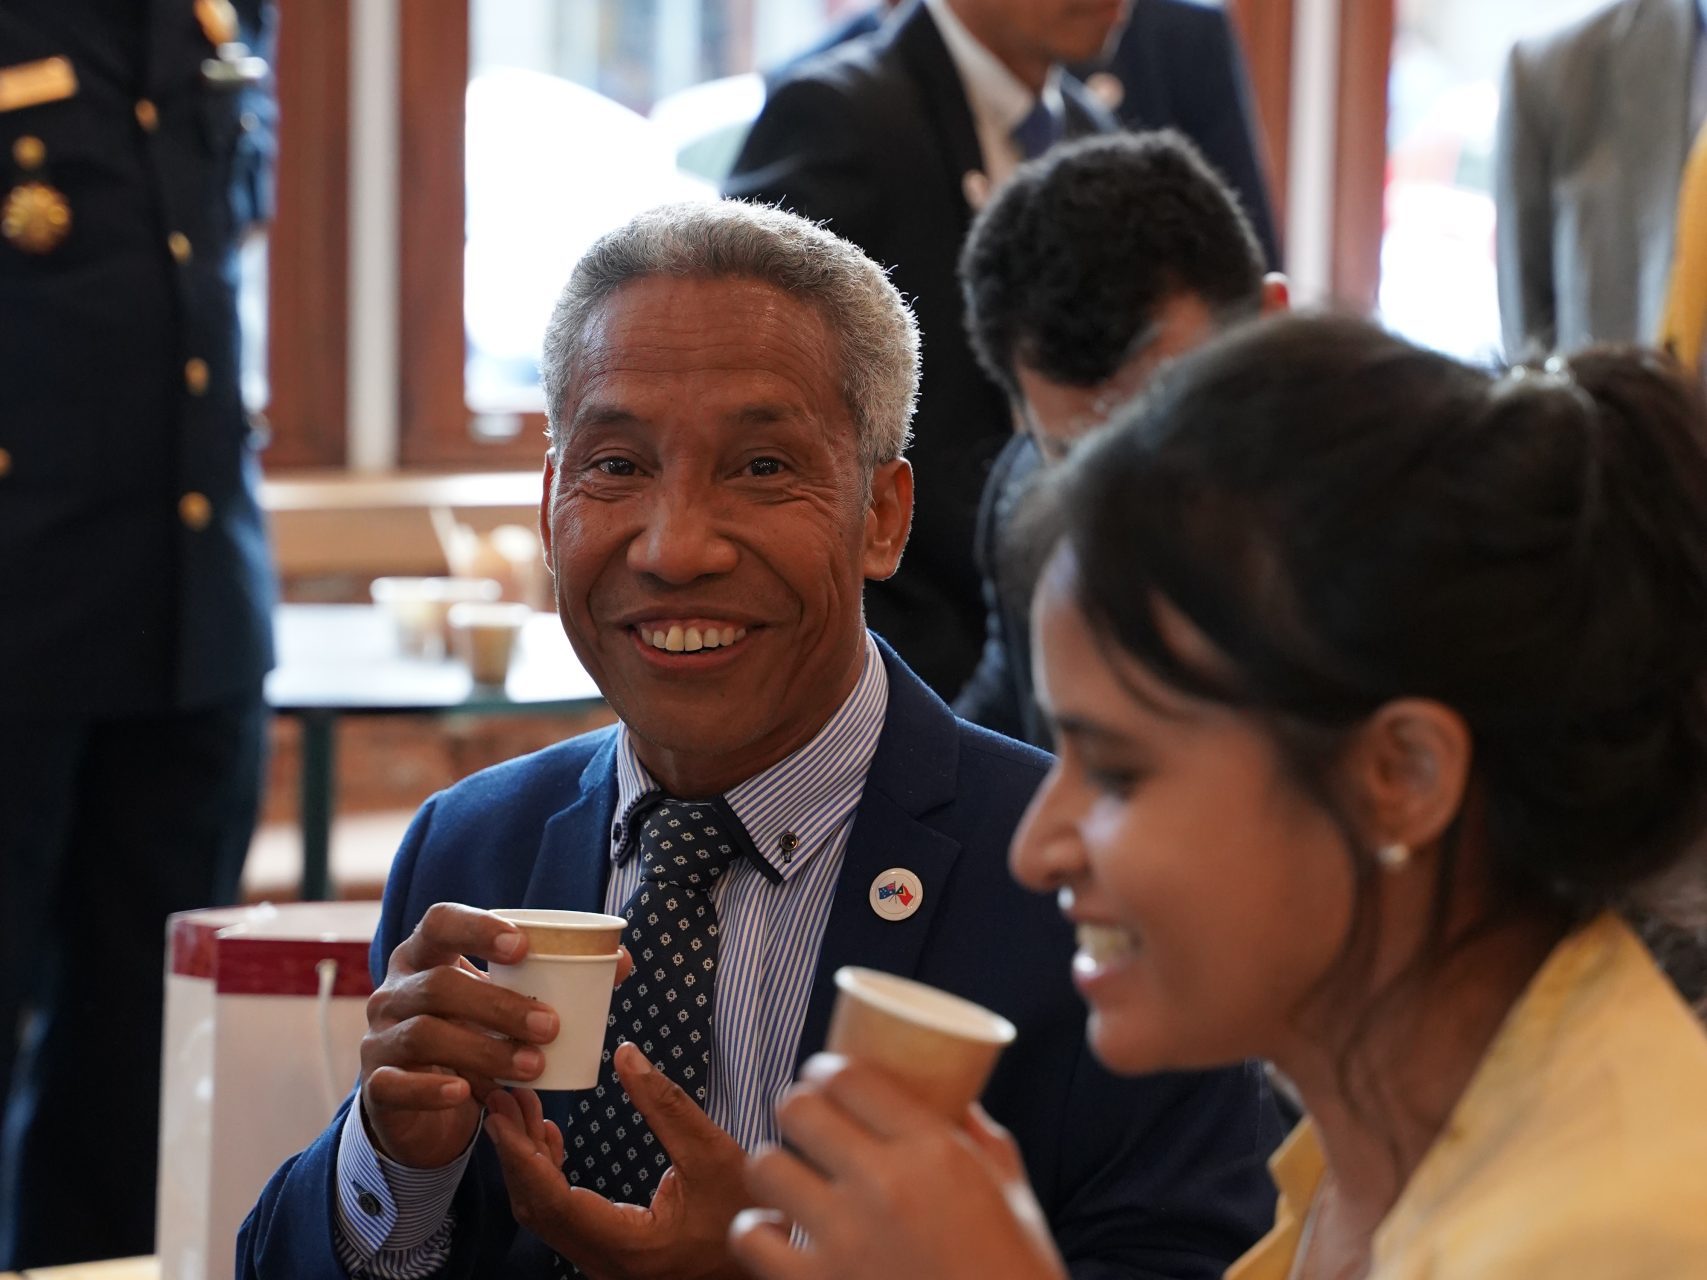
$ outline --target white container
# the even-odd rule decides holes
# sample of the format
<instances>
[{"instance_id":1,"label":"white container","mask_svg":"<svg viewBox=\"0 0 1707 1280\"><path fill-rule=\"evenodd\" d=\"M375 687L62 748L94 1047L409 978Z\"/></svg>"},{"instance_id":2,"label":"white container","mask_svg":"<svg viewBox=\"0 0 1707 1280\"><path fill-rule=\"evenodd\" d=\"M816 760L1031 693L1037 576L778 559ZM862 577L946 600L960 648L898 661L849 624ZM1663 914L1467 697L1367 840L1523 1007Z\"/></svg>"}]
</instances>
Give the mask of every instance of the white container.
<instances>
[{"instance_id":1,"label":"white container","mask_svg":"<svg viewBox=\"0 0 1707 1280\"><path fill-rule=\"evenodd\" d=\"M559 1032L553 1041L539 1047L544 1059L543 1071L535 1080L498 1080L499 1084L525 1086L540 1090L574 1090L592 1088L598 1081L618 956L615 952L604 956L530 955L514 966L493 962L488 970L493 983L545 1003L559 1015Z\"/></svg>"}]
</instances>

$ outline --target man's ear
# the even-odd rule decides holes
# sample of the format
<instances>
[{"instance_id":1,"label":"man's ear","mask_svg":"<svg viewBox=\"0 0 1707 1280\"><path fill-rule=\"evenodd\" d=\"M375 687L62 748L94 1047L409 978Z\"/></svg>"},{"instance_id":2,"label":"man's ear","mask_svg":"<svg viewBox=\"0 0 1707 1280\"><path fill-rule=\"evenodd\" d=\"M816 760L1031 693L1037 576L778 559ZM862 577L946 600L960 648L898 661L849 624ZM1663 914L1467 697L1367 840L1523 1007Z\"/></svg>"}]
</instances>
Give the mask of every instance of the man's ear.
<instances>
[{"instance_id":1,"label":"man's ear","mask_svg":"<svg viewBox=\"0 0 1707 1280\"><path fill-rule=\"evenodd\" d=\"M1260 314L1265 316L1281 314L1290 309L1290 286L1288 278L1281 272L1269 272L1264 276L1261 289Z\"/></svg>"},{"instance_id":2,"label":"man's ear","mask_svg":"<svg viewBox=\"0 0 1707 1280\"><path fill-rule=\"evenodd\" d=\"M552 551L553 539L551 523L552 501L557 462L555 449L549 446L544 455L542 493L539 510L539 533L542 550L548 574L555 576Z\"/></svg>"},{"instance_id":3,"label":"man's ear","mask_svg":"<svg viewBox=\"0 0 1707 1280\"><path fill-rule=\"evenodd\" d=\"M1465 804L1474 747L1469 729L1457 711L1430 699L1406 698L1384 704L1365 723L1345 760L1365 841L1372 848L1397 845L1413 851L1427 848L1439 842Z\"/></svg>"},{"instance_id":4,"label":"man's ear","mask_svg":"<svg viewBox=\"0 0 1707 1280\"><path fill-rule=\"evenodd\" d=\"M871 480L871 497L866 511L861 570L867 579L882 580L891 577L898 567L911 525L914 487L913 473L909 462L902 457L876 467Z\"/></svg>"}]
</instances>

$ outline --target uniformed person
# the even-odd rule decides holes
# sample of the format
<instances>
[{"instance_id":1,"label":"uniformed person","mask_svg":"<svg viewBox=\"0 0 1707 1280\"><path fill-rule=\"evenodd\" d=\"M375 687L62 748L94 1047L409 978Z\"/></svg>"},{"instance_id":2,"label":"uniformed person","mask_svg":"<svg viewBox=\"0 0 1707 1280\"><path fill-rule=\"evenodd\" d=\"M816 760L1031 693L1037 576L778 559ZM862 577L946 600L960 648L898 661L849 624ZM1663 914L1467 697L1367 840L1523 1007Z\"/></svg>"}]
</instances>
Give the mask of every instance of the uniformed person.
<instances>
[{"instance_id":1,"label":"uniformed person","mask_svg":"<svg viewBox=\"0 0 1707 1280\"><path fill-rule=\"evenodd\" d=\"M5 0L0 10L0 1096L11 1096L0 1149L0 1270L152 1251L164 922L167 912L232 899L258 804L273 580L257 497L256 445L239 398L235 247L266 207L272 107L265 82L263 0Z\"/></svg>"}]
</instances>

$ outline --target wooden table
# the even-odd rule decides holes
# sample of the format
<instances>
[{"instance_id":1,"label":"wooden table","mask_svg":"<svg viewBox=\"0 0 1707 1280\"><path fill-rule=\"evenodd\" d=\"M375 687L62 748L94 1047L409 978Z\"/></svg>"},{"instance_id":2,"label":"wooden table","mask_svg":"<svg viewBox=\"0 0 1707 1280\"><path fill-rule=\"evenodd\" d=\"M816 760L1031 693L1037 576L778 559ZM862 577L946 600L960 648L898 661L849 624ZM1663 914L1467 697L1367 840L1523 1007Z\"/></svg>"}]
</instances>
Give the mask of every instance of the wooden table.
<instances>
[{"instance_id":1,"label":"wooden table","mask_svg":"<svg viewBox=\"0 0 1707 1280\"><path fill-rule=\"evenodd\" d=\"M304 846L302 900L324 900L329 894L329 845L334 797L335 731L338 720L345 715L551 714L582 712L604 704L597 688L574 654L555 614L537 613L524 630L507 680L503 686L475 685L465 666L455 660L416 657L400 652L391 618L376 606L287 604L277 607L274 617L278 664L266 679L265 695L274 712L296 716L302 727L300 815Z\"/></svg>"}]
</instances>

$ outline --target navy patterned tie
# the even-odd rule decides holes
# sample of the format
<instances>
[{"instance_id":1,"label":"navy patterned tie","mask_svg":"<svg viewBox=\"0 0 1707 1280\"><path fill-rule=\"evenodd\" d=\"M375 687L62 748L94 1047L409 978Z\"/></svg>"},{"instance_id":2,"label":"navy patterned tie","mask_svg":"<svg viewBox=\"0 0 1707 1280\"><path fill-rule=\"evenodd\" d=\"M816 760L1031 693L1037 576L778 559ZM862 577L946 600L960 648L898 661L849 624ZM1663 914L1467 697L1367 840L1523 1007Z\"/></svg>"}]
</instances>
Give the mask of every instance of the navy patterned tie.
<instances>
[{"instance_id":1,"label":"navy patterned tie","mask_svg":"<svg viewBox=\"0 0 1707 1280\"><path fill-rule=\"evenodd\" d=\"M1039 98L1028 113L1010 133L1019 148L1023 159L1030 160L1042 155L1062 137L1061 123L1043 100Z\"/></svg>"},{"instance_id":2,"label":"navy patterned tie","mask_svg":"<svg viewBox=\"0 0 1707 1280\"><path fill-rule=\"evenodd\" d=\"M683 801L656 794L637 803L629 819L643 864L641 883L622 910L630 924L624 940L635 962L635 973L615 992L598 1086L571 1105L565 1173L571 1182L621 1202L648 1203L670 1160L617 1081L612 1058L623 1040L633 1041L662 1072L687 1091L700 1107L706 1107L719 927L710 892L712 884L750 844L738 818L723 800Z\"/></svg>"}]
</instances>

